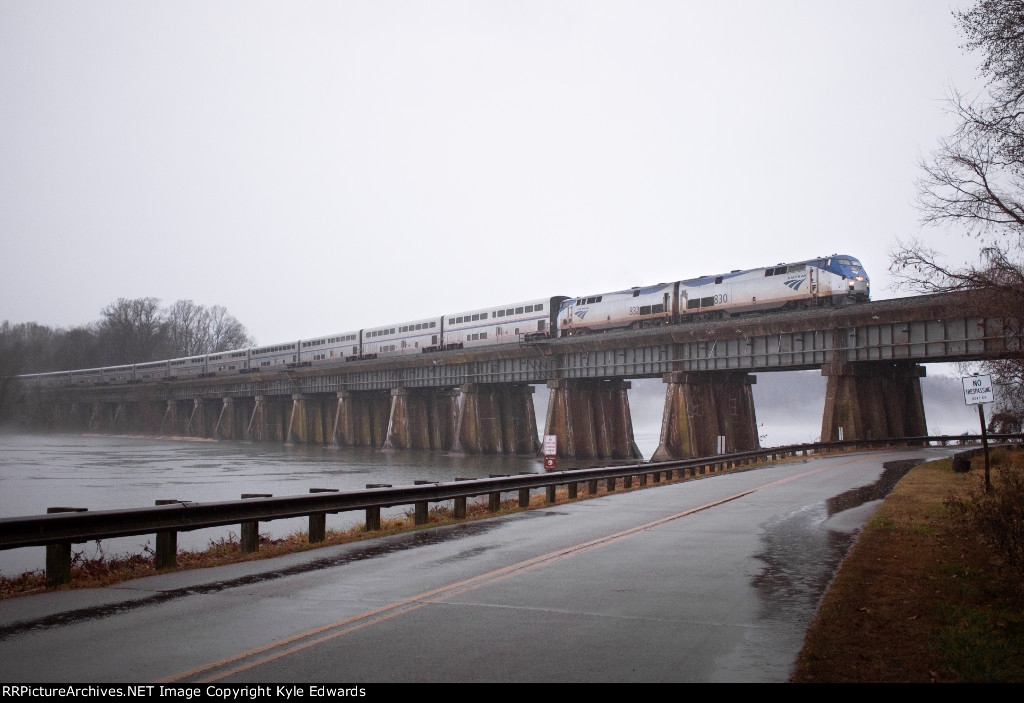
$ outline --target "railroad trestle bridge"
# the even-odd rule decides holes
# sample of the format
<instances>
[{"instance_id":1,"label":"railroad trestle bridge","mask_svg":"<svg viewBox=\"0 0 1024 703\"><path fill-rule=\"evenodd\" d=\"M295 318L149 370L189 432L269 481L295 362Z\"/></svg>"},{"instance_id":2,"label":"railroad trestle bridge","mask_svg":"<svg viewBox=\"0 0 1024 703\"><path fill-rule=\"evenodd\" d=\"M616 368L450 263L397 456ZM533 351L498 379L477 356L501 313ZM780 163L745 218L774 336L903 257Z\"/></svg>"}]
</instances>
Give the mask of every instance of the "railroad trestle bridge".
<instances>
[{"instance_id":1,"label":"railroad trestle bridge","mask_svg":"<svg viewBox=\"0 0 1024 703\"><path fill-rule=\"evenodd\" d=\"M1020 352L1022 343L1003 319L980 314L977 299L962 293L875 301L865 304L729 319L716 322L583 336L474 350L459 350L242 375L139 384L25 390L19 398L23 416L55 429L169 435L403 449L429 449L476 453L537 453L539 442L532 395L537 384L546 384L550 394L544 433L557 435L559 456L578 458L641 458L634 442L628 398L629 379L661 377L667 386L660 443L653 459L675 459L757 449L758 439L752 390L756 372L819 369L828 378L821 441L913 437L927 434L920 383L925 363L994 359Z\"/></svg>"}]
</instances>

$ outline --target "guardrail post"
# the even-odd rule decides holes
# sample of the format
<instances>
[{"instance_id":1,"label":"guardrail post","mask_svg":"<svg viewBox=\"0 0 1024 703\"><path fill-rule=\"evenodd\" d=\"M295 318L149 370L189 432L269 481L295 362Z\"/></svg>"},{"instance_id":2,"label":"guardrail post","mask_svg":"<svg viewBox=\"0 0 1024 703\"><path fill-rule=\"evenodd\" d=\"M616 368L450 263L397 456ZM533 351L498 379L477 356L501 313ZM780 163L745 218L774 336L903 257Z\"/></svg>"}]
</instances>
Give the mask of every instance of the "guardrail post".
<instances>
[{"instance_id":1,"label":"guardrail post","mask_svg":"<svg viewBox=\"0 0 1024 703\"><path fill-rule=\"evenodd\" d=\"M652 473L651 478L653 483L660 483L661 479L662 472L660 470Z\"/></svg>"},{"instance_id":2,"label":"guardrail post","mask_svg":"<svg viewBox=\"0 0 1024 703\"><path fill-rule=\"evenodd\" d=\"M501 508L501 496L500 492L492 492L488 494L488 512L498 512ZM489 474L491 478L508 476L506 475L501 475Z\"/></svg>"},{"instance_id":3,"label":"guardrail post","mask_svg":"<svg viewBox=\"0 0 1024 703\"><path fill-rule=\"evenodd\" d=\"M519 490L519 507L524 508L529 507L530 503L530 489L527 488Z\"/></svg>"},{"instance_id":4,"label":"guardrail post","mask_svg":"<svg viewBox=\"0 0 1024 703\"><path fill-rule=\"evenodd\" d=\"M428 523L428 501L418 501L414 503L414 525L423 525ZM437 483L432 481L420 480L415 480L414 485L423 485Z\"/></svg>"},{"instance_id":5,"label":"guardrail post","mask_svg":"<svg viewBox=\"0 0 1024 703\"><path fill-rule=\"evenodd\" d=\"M567 483L567 489L568 499L575 500L578 496L578 483L574 481Z\"/></svg>"},{"instance_id":6,"label":"guardrail post","mask_svg":"<svg viewBox=\"0 0 1024 703\"><path fill-rule=\"evenodd\" d=\"M325 541L326 537L326 511L319 513L313 513L309 515L308 541L312 544ZM310 488L308 493L338 492L338 489L322 488Z\"/></svg>"},{"instance_id":7,"label":"guardrail post","mask_svg":"<svg viewBox=\"0 0 1024 703\"><path fill-rule=\"evenodd\" d=\"M467 514L467 497L456 497L454 500L454 506L453 515L455 519L464 519ZM455 481L471 481L475 479L468 477L456 477Z\"/></svg>"},{"instance_id":8,"label":"guardrail post","mask_svg":"<svg viewBox=\"0 0 1024 703\"><path fill-rule=\"evenodd\" d=\"M556 501L556 486L552 485L545 487L545 499L547 503L551 504Z\"/></svg>"},{"instance_id":9,"label":"guardrail post","mask_svg":"<svg viewBox=\"0 0 1024 703\"><path fill-rule=\"evenodd\" d=\"M71 542L46 545L46 564L45 571L47 588L69 583L71 579ZM46 513L81 512L86 512L87 508L59 507L48 507Z\"/></svg>"},{"instance_id":10,"label":"guardrail post","mask_svg":"<svg viewBox=\"0 0 1024 703\"><path fill-rule=\"evenodd\" d=\"M241 549L242 553L253 553L258 551L259 545L258 520L241 523ZM240 498L245 499L268 497L272 497L272 494L255 494L243 493Z\"/></svg>"},{"instance_id":11,"label":"guardrail post","mask_svg":"<svg viewBox=\"0 0 1024 703\"><path fill-rule=\"evenodd\" d=\"M639 476L639 485L642 487L647 485L648 481L648 473L641 473Z\"/></svg>"},{"instance_id":12,"label":"guardrail post","mask_svg":"<svg viewBox=\"0 0 1024 703\"><path fill-rule=\"evenodd\" d=\"M614 492L616 489L616 478L608 478L606 481L606 490L609 492Z\"/></svg>"},{"instance_id":13,"label":"guardrail post","mask_svg":"<svg viewBox=\"0 0 1024 703\"><path fill-rule=\"evenodd\" d=\"M157 531L155 540L154 567L157 570L176 568L177 538L177 531L173 530ZM176 504L182 502L178 500L160 499L155 501L155 506L163 505Z\"/></svg>"},{"instance_id":14,"label":"guardrail post","mask_svg":"<svg viewBox=\"0 0 1024 703\"><path fill-rule=\"evenodd\" d=\"M623 478L623 486L624 490L628 490L632 488L632 479L633 479L632 475L628 475Z\"/></svg>"},{"instance_id":15,"label":"guardrail post","mask_svg":"<svg viewBox=\"0 0 1024 703\"><path fill-rule=\"evenodd\" d=\"M598 480L591 480L587 482L588 486L588 491L589 495L596 495L598 491Z\"/></svg>"},{"instance_id":16,"label":"guardrail post","mask_svg":"<svg viewBox=\"0 0 1024 703\"><path fill-rule=\"evenodd\" d=\"M365 511L366 515L365 526L365 531L375 531L381 529L381 524L380 507L368 507ZM391 488L391 484L374 483L365 485L366 489L381 488Z\"/></svg>"}]
</instances>

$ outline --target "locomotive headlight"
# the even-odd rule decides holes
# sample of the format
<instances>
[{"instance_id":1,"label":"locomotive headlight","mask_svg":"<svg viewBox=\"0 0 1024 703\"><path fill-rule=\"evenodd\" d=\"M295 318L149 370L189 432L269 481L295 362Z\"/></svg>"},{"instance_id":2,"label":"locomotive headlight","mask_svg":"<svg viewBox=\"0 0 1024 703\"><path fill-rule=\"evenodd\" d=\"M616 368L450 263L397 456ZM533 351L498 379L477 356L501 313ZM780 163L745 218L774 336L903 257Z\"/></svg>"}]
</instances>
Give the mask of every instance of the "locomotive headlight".
<instances>
[{"instance_id":1,"label":"locomotive headlight","mask_svg":"<svg viewBox=\"0 0 1024 703\"><path fill-rule=\"evenodd\" d=\"M856 280L859 281L863 281L864 279L864 277L862 276L856 276Z\"/></svg>"}]
</instances>

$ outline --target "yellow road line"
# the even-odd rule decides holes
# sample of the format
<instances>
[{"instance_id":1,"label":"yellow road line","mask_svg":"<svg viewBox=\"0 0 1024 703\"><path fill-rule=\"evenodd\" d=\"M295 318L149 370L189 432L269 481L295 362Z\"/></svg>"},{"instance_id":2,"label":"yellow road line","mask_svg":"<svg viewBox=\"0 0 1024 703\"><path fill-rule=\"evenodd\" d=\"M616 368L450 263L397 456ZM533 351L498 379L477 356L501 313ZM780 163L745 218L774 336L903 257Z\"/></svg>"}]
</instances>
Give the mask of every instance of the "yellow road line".
<instances>
[{"instance_id":1,"label":"yellow road line","mask_svg":"<svg viewBox=\"0 0 1024 703\"><path fill-rule=\"evenodd\" d=\"M454 583L418 594L409 598L243 652L215 662L197 667L159 681L166 683L196 676L313 637L317 638L201 679L202 683L216 681L333 639L414 611L424 607L557 561L626 539L642 532L740 498L761 490L777 486L831 469L873 458L868 456L822 467L764 484L682 512L589 541L567 547Z\"/></svg>"}]
</instances>

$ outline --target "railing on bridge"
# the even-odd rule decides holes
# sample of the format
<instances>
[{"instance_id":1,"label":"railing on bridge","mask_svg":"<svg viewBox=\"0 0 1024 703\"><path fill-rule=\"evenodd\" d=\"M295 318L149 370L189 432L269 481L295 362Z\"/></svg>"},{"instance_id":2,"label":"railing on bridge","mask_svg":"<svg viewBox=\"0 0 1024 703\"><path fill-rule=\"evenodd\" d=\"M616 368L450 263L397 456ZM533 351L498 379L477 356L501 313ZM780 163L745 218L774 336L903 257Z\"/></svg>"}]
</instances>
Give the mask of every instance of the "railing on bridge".
<instances>
[{"instance_id":1,"label":"railing on bridge","mask_svg":"<svg viewBox=\"0 0 1024 703\"><path fill-rule=\"evenodd\" d=\"M70 581L71 545L103 539L150 534L157 534L156 564L160 567L175 566L177 532L227 525L241 524L244 532L254 533L257 522L309 516L311 541L323 541L325 514L365 510L367 529L379 528L381 508L414 505L415 524L426 524L428 504L453 500L455 518L466 517L466 499L487 494L491 511L499 510L501 493L517 491L521 508L529 505L531 490L545 488L546 503L554 503L557 486L568 486L569 499L576 498L579 484L586 484L591 494L597 493L597 482L604 480L612 491L619 478L627 490L636 476L641 486L652 480L695 477L761 461L772 461L794 455L886 447L978 442L980 435L942 435L884 440L863 440L802 444L691 459L523 475L342 492L317 489L308 495L280 497L251 497L244 500L206 503L176 502L154 507L90 512L80 508L61 508L52 514L0 519L0 549L47 546L47 585L56 585ZM990 440L1024 440L1023 434L988 435ZM258 548L258 540L243 540L243 548L254 551Z\"/></svg>"}]
</instances>

